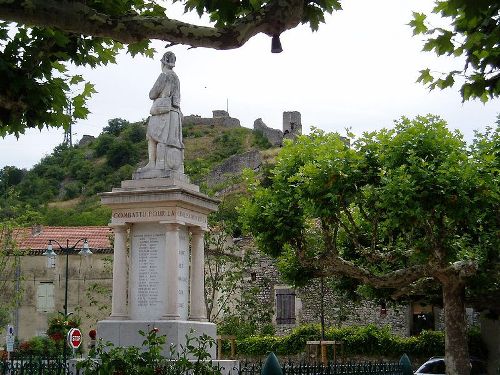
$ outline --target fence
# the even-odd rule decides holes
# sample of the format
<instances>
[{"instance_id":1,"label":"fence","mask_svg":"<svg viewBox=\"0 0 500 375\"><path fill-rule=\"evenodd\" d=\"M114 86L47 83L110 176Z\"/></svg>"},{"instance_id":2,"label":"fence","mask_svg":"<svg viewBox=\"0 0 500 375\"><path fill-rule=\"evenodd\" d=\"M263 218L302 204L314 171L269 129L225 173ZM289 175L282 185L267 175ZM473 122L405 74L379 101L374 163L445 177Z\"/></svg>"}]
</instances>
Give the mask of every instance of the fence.
<instances>
[{"instance_id":1,"label":"fence","mask_svg":"<svg viewBox=\"0 0 500 375\"><path fill-rule=\"evenodd\" d=\"M0 375L63 375L70 374L69 367L61 358L54 359L32 358L25 359L16 359L8 361L4 361L0 362Z\"/></svg>"},{"instance_id":2,"label":"fence","mask_svg":"<svg viewBox=\"0 0 500 375\"><path fill-rule=\"evenodd\" d=\"M337 363L329 363L325 365L321 364L298 363L286 363L281 365L282 375L404 375L403 365L396 363L345 363L341 364ZM240 363L239 369L233 369L230 374L247 375L260 375L264 364L262 363Z\"/></svg>"},{"instance_id":3,"label":"fence","mask_svg":"<svg viewBox=\"0 0 500 375\"><path fill-rule=\"evenodd\" d=\"M331 363L325 364L295 363L289 362L281 365L282 374L285 375L404 375L404 366L398 363ZM6 361L0 362L0 375L64 375L75 374L68 365L64 365L62 359L47 359L32 358L28 359ZM264 364L263 362L256 363L244 362L240 362L239 366L229 369L221 369L223 374L240 375L261 375Z\"/></svg>"}]
</instances>

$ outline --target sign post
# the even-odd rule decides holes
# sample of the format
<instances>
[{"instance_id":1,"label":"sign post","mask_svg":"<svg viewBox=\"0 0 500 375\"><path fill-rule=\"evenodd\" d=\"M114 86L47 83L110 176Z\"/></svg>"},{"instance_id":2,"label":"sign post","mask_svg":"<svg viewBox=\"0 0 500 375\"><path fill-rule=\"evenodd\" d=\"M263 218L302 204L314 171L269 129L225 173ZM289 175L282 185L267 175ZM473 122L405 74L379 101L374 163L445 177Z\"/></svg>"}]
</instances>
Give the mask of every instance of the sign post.
<instances>
[{"instance_id":1,"label":"sign post","mask_svg":"<svg viewBox=\"0 0 500 375\"><path fill-rule=\"evenodd\" d=\"M10 353L13 352L14 348L15 336L14 332L14 328L12 325L8 325L7 329L6 342L7 356L7 360L10 360Z\"/></svg>"},{"instance_id":2,"label":"sign post","mask_svg":"<svg viewBox=\"0 0 500 375\"><path fill-rule=\"evenodd\" d=\"M80 346L82 342L82 335L81 331L77 328L73 328L69 330L67 337L67 341L68 345L72 348L73 352L73 357L75 357L75 352Z\"/></svg>"}]
</instances>

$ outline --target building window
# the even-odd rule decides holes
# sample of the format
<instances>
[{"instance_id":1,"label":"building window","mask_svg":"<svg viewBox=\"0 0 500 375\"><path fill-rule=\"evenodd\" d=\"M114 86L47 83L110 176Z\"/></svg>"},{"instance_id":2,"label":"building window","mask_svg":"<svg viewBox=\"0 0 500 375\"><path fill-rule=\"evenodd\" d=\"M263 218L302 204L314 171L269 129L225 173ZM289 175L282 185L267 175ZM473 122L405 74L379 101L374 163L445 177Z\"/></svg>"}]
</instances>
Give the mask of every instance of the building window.
<instances>
[{"instance_id":1,"label":"building window","mask_svg":"<svg viewBox=\"0 0 500 375\"><path fill-rule=\"evenodd\" d=\"M295 291L292 289L275 289L276 299L276 324L295 324Z\"/></svg>"},{"instance_id":2,"label":"building window","mask_svg":"<svg viewBox=\"0 0 500 375\"><path fill-rule=\"evenodd\" d=\"M420 334L424 330L435 330L435 322L433 310L433 306L424 303L418 302L412 302L412 311L411 334L416 335Z\"/></svg>"},{"instance_id":3,"label":"building window","mask_svg":"<svg viewBox=\"0 0 500 375\"><path fill-rule=\"evenodd\" d=\"M43 282L38 285L37 292L37 311L46 313L54 311L54 284L51 282Z\"/></svg>"}]
</instances>

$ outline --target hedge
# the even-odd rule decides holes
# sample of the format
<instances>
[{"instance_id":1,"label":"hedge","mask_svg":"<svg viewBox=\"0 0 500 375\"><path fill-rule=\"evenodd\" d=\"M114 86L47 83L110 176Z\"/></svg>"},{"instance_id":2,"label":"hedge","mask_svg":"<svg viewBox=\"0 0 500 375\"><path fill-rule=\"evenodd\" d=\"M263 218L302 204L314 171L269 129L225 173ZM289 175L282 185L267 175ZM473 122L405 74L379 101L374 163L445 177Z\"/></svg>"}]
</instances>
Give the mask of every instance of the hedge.
<instances>
[{"instance_id":1,"label":"hedge","mask_svg":"<svg viewBox=\"0 0 500 375\"><path fill-rule=\"evenodd\" d=\"M381 328L371 325L357 327L329 328L325 331L325 340L344 341L344 352L349 355L371 355L399 356L403 353L415 356L436 356L444 354L444 331L423 331L419 336L403 337L392 334L388 326ZM293 329L289 335L283 336L251 336L237 341L237 352L242 355L255 356L261 356L273 351L276 355L294 355L305 351L306 341L320 339L320 325L308 324ZM469 346L471 354L481 357L485 357L486 353L478 331L469 331Z\"/></svg>"}]
</instances>

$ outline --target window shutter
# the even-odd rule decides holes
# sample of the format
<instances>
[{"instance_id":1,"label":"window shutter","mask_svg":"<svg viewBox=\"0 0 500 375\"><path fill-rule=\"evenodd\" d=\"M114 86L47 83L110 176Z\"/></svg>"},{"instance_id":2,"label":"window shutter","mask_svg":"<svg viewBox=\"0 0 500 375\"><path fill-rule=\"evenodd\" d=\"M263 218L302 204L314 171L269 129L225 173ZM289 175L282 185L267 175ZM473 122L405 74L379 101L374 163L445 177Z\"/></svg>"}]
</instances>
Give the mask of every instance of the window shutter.
<instances>
[{"instance_id":1,"label":"window shutter","mask_svg":"<svg viewBox=\"0 0 500 375\"><path fill-rule=\"evenodd\" d=\"M53 283L40 283L37 288L37 311L42 312L50 312L54 311L54 287Z\"/></svg>"},{"instance_id":2,"label":"window shutter","mask_svg":"<svg viewBox=\"0 0 500 375\"><path fill-rule=\"evenodd\" d=\"M295 324L295 291L292 289L276 289L276 324Z\"/></svg>"}]
</instances>

